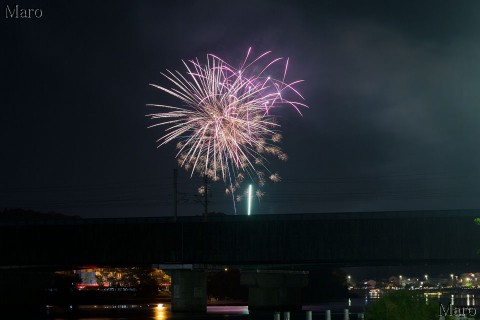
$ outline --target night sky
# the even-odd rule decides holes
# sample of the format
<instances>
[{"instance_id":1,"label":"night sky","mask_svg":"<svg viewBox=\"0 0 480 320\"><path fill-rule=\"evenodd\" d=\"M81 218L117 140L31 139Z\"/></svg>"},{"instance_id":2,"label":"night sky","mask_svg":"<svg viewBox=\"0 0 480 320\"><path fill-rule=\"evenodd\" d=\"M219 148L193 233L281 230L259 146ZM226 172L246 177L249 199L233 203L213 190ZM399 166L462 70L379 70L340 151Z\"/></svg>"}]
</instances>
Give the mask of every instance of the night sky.
<instances>
[{"instance_id":1,"label":"night sky","mask_svg":"<svg viewBox=\"0 0 480 320\"><path fill-rule=\"evenodd\" d=\"M161 128L146 129L153 123L145 115L154 111L147 103L177 103L170 97L148 84L170 85L159 73L167 69L182 69L182 59L205 58L207 53L215 53L236 66L241 64L249 47L257 54L270 50L273 56L290 57L289 78L306 80L299 87L310 108L303 110L303 117L287 107L276 113L284 135L281 146L290 158L287 162L272 162L269 169L282 175L283 182L265 186L266 197L254 202L254 213L315 213L340 211L470 209L480 208L480 1L333 1L223 1L98 2L94 1L25 1L3 3L1 59L2 86L0 128L0 208L22 208L92 217L163 216L172 215L173 169L176 165L174 143L157 149L156 140L164 134ZM199 215L203 209L194 196L201 180L179 169L180 215ZM211 210L233 215L233 206L220 181L212 187ZM44 14L38 19L6 19L6 4L26 8L40 8ZM239 203L238 214L245 214L245 203Z\"/></svg>"}]
</instances>

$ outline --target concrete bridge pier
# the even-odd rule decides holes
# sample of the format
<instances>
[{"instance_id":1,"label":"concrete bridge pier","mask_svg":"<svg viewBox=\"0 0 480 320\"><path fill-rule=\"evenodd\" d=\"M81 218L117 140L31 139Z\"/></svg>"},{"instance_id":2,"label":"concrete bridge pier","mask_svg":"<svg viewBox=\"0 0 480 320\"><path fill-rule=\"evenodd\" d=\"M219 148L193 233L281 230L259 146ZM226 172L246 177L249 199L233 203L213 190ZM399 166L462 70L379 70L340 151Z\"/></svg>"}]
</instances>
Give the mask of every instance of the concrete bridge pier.
<instances>
[{"instance_id":1,"label":"concrete bridge pier","mask_svg":"<svg viewBox=\"0 0 480 320\"><path fill-rule=\"evenodd\" d=\"M184 270L172 270L171 274L172 278L172 287L171 308L172 312L206 312L206 304L207 300L206 293L206 276L205 271L182 269Z\"/></svg>"},{"instance_id":2,"label":"concrete bridge pier","mask_svg":"<svg viewBox=\"0 0 480 320\"><path fill-rule=\"evenodd\" d=\"M46 305L47 289L53 286L54 278L53 272L49 272L26 270L4 269L0 271L0 308L2 315L27 316L44 316L46 311Z\"/></svg>"},{"instance_id":3,"label":"concrete bridge pier","mask_svg":"<svg viewBox=\"0 0 480 320\"><path fill-rule=\"evenodd\" d=\"M248 304L249 310L280 310L287 311L300 309L302 305L302 289L308 285L308 272L304 271L268 271L259 270L255 271L250 271L242 272L241 277L241 284L249 287L249 291Z\"/></svg>"}]
</instances>

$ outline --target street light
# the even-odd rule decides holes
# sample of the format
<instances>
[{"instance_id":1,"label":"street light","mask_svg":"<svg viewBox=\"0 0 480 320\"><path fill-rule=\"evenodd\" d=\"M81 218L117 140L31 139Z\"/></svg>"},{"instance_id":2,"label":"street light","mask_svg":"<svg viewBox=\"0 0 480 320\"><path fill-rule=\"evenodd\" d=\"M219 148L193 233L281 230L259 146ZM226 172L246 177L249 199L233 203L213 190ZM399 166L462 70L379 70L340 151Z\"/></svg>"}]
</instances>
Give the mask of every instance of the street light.
<instances>
[{"instance_id":1,"label":"street light","mask_svg":"<svg viewBox=\"0 0 480 320\"><path fill-rule=\"evenodd\" d=\"M349 288L350 290L350 287L354 287L352 285L351 276L349 275L347 275L346 279L347 277L347 285Z\"/></svg>"}]
</instances>

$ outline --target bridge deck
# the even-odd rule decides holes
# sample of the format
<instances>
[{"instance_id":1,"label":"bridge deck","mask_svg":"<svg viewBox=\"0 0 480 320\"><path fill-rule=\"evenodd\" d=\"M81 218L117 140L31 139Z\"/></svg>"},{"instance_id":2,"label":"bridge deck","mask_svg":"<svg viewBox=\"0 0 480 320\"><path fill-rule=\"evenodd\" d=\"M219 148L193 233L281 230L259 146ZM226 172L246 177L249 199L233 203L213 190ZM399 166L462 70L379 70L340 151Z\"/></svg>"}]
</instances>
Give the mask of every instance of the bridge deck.
<instances>
[{"instance_id":1,"label":"bridge deck","mask_svg":"<svg viewBox=\"0 0 480 320\"><path fill-rule=\"evenodd\" d=\"M480 229L473 221L479 211L467 210L450 211L423 211L302 214L208 217L207 222L201 217L180 217L176 223L171 217L147 218L88 219L70 219L39 221L3 221L0 225L0 266L10 266L55 265L60 266L99 265L174 264L210 264L233 265L278 264L321 264L366 265L428 263L480 263L480 256L476 253L480 246Z\"/></svg>"}]
</instances>

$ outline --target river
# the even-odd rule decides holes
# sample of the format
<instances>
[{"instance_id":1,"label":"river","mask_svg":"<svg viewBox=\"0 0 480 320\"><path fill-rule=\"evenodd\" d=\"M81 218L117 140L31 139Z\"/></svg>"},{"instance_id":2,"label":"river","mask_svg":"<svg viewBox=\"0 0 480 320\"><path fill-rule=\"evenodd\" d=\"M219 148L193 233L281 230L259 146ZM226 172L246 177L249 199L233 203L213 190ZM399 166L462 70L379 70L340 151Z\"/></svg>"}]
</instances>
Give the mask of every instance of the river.
<instances>
[{"instance_id":1,"label":"river","mask_svg":"<svg viewBox=\"0 0 480 320\"><path fill-rule=\"evenodd\" d=\"M248 306L208 306L206 313L171 313L169 303L151 304L113 305L82 305L75 307L70 307L62 308L51 306L47 306L47 315L42 319L49 320L128 320L132 319L141 320L212 320L217 319L240 320L269 320L273 318L273 311L249 312ZM380 294L376 293L370 293L362 298L353 298L328 302L323 304L307 305L303 306L302 311L291 312L291 320L304 319L306 310L312 311L313 319L325 319L325 310L331 310L332 316L332 320L337 319L343 319L343 315L344 309L349 309L351 315L349 319L353 320L358 319L358 314L363 312L366 306L371 302L379 298ZM465 293L447 294L445 293L441 295L431 295L425 298L431 303L436 303L460 305L478 308L480 314L480 294L471 294ZM18 318L22 318L22 311L18 310ZM8 319L1 316L0 311L0 319Z\"/></svg>"}]
</instances>

